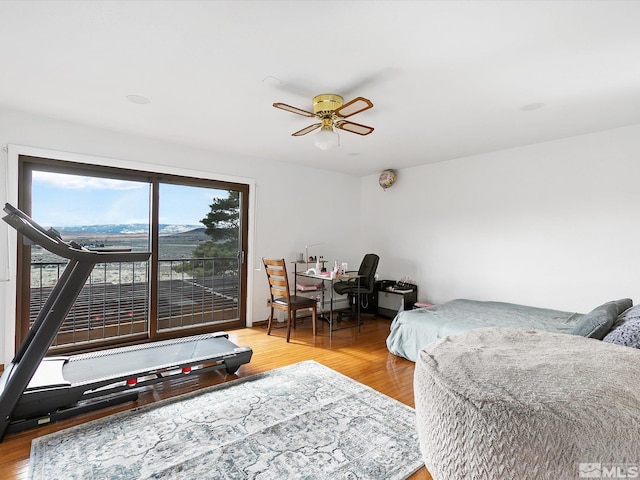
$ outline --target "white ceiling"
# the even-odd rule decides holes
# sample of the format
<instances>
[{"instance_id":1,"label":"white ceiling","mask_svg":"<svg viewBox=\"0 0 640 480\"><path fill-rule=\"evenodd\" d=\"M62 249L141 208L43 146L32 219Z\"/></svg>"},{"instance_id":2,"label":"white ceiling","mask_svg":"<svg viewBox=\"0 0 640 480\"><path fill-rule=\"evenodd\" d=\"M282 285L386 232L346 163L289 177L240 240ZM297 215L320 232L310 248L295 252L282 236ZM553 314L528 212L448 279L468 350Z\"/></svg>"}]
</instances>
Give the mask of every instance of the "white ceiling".
<instances>
[{"instance_id":1,"label":"white ceiling","mask_svg":"<svg viewBox=\"0 0 640 480\"><path fill-rule=\"evenodd\" d=\"M361 175L461 157L632 124L640 122L640 1L279 1L5 1L0 1L0 105L66 120L229 152ZM312 134L294 138L290 134L314 122L310 119L271 107L277 101L310 110L313 95L336 92L349 100L358 95L371 99L375 107L349 119L376 128L366 137L340 131L341 147L326 153L314 148ZM152 103L138 106L125 98L132 94L148 97ZM522 107L543 102L543 108L527 110Z\"/></svg>"}]
</instances>

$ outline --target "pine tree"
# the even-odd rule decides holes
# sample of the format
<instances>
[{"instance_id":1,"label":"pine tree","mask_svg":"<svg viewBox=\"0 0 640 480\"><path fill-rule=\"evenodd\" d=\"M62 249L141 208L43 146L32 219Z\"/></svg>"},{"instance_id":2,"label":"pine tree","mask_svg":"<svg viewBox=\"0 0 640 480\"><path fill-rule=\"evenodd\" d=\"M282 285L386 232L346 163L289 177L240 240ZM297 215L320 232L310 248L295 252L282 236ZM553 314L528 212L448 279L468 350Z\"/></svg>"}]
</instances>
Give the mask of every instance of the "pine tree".
<instances>
[{"instance_id":1,"label":"pine tree","mask_svg":"<svg viewBox=\"0 0 640 480\"><path fill-rule=\"evenodd\" d=\"M201 221L206 227L205 232L211 239L197 247L193 253L193 257L236 257L238 250L238 246L240 219L240 196L238 191L230 191L227 198L214 198L213 202L210 206L211 210Z\"/></svg>"},{"instance_id":2,"label":"pine tree","mask_svg":"<svg viewBox=\"0 0 640 480\"><path fill-rule=\"evenodd\" d=\"M193 259L173 268L177 272L189 271L195 277L237 273L238 265L237 261L240 221L240 191L229 191L229 195L225 198L215 197L210 207L210 212L200 221L206 227L205 232L211 239L196 246L192 254ZM194 259L208 259L203 261Z\"/></svg>"}]
</instances>

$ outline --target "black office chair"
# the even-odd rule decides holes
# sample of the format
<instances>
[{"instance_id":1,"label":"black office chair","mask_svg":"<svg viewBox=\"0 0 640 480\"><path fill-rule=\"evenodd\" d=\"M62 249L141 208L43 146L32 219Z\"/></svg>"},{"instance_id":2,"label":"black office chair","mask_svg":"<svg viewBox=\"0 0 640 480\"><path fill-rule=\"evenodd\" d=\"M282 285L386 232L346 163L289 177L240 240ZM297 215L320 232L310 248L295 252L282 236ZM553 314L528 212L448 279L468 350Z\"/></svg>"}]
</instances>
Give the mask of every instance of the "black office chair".
<instances>
[{"instance_id":1,"label":"black office chair","mask_svg":"<svg viewBox=\"0 0 640 480\"><path fill-rule=\"evenodd\" d=\"M364 256L358 271L359 279L353 279L346 281L336 282L333 287L335 292L341 295L349 295L349 301L351 308L351 314L354 319L356 316L358 304L356 302L362 301L362 297L370 294L374 291L375 283L375 275L379 260L379 256L373 253L369 253ZM341 319L340 313L337 320Z\"/></svg>"}]
</instances>

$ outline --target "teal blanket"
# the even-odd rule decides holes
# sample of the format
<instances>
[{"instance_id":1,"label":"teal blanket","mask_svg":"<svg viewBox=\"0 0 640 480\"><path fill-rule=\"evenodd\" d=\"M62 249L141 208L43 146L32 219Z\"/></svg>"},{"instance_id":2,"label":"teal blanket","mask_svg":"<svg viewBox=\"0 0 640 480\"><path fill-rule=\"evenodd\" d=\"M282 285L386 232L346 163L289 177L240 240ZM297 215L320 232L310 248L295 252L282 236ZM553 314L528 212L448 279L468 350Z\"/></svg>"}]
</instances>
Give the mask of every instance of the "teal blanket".
<instances>
[{"instance_id":1,"label":"teal blanket","mask_svg":"<svg viewBox=\"0 0 640 480\"><path fill-rule=\"evenodd\" d=\"M476 301L463 299L458 299L435 306L400 312L392 322L390 334L386 341L389 352L415 362L420 350L438 339L472 329L492 327L509 327L524 330L538 330L561 333L570 333L582 314L497 302Z\"/></svg>"}]
</instances>

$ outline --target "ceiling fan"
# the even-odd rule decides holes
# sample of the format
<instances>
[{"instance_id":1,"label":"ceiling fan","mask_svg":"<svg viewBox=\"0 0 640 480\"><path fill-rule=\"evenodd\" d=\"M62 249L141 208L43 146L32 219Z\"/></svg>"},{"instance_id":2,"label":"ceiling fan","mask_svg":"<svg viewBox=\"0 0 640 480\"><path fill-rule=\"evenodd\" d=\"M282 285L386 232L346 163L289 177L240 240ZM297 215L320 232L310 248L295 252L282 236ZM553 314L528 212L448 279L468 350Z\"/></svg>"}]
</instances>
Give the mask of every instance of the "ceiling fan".
<instances>
[{"instance_id":1,"label":"ceiling fan","mask_svg":"<svg viewBox=\"0 0 640 480\"><path fill-rule=\"evenodd\" d=\"M320 131L316 134L315 145L324 151L339 145L339 136L333 129L334 127L343 130L361 135L369 135L375 128L345 120L344 119L373 107L373 102L363 97L358 97L346 103L340 95L332 94L321 94L313 98L313 113L305 110L282 103L273 103L274 107L307 117L315 117L321 121L306 127L292 134L292 136L301 136L320 128Z\"/></svg>"}]
</instances>

